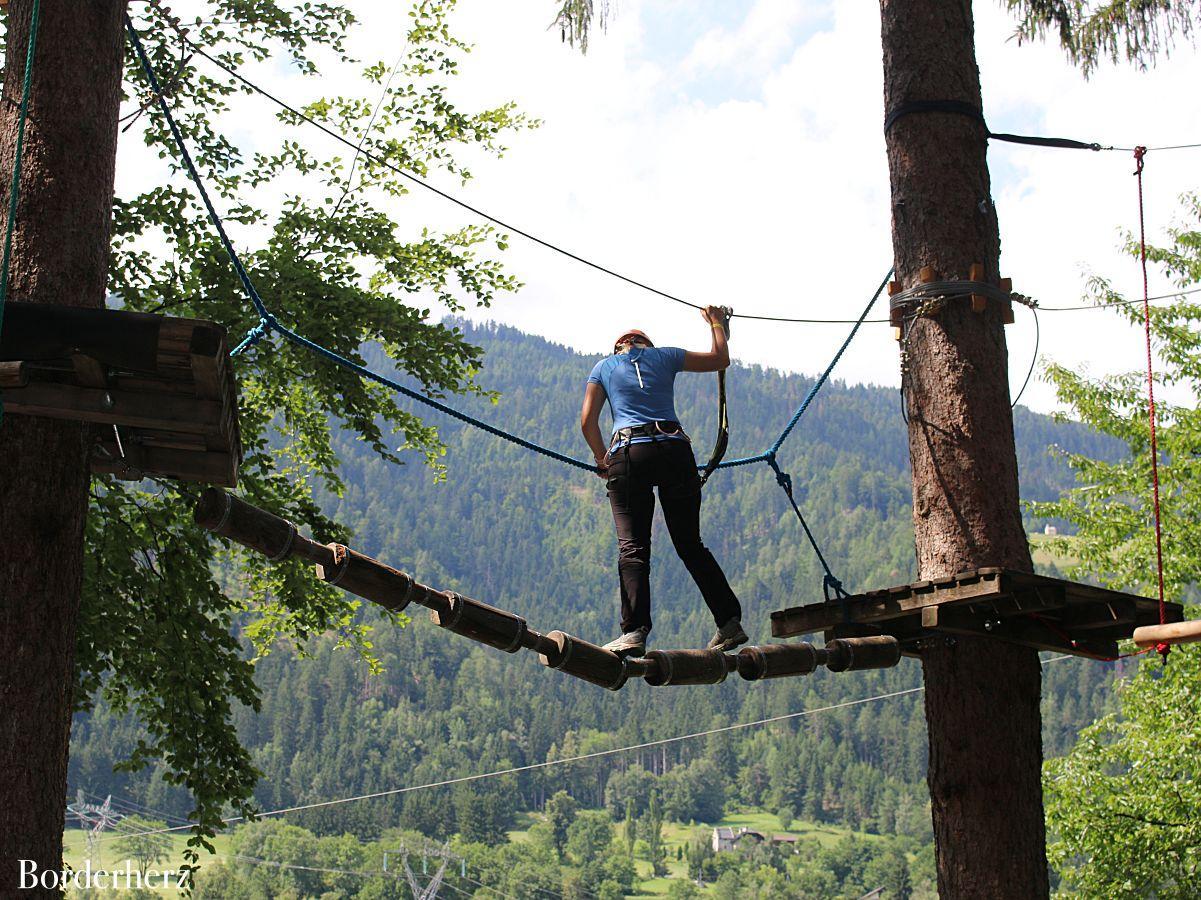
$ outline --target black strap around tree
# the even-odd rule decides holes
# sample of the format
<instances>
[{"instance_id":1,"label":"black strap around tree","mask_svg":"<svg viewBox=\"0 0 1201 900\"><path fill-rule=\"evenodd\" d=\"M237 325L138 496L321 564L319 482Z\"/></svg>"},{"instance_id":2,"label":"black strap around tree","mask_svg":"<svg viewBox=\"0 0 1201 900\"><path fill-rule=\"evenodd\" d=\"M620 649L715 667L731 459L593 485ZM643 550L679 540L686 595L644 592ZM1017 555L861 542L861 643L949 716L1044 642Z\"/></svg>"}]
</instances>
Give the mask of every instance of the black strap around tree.
<instances>
[{"instance_id":1,"label":"black strap around tree","mask_svg":"<svg viewBox=\"0 0 1201 900\"><path fill-rule=\"evenodd\" d=\"M723 459L728 446L729 432L728 410L726 389L725 370L721 370L717 373L718 385L718 405L719 425L718 432L713 450L700 476L700 484L704 485ZM722 324L725 335L728 341L730 330L730 320L732 316L732 309L728 307L721 307L726 317Z\"/></svg>"},{"instance_id":2,"label":"black strap around tree","mask_svg":"<svg viewBox=\"0 0 1201 900\"><path fill-rule=\"evenodd\" d=\"M968 102L948 100L922 100L903 103L888 113L883 127L886 134L898 120L907 115L917 113L944 113L964 116L980 123L989 139L999 140L1012 143L1068 149L1078 149L1096 151L1107 149L1098 143L1087 143L1070 139L1019 135L992 132L988 127L982 111Z\"/></svg>"}]
</instances>

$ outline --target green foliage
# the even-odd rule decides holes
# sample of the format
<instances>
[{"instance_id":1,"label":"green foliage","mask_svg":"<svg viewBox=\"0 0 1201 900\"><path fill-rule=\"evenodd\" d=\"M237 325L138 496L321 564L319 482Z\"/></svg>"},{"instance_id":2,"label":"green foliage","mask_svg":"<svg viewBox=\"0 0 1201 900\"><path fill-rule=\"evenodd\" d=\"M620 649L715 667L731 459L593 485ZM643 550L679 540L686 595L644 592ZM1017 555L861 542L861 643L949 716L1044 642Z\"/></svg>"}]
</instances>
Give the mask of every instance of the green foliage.
<instances>
[{"instance_id":1,"label":"green foliage","mask_svg":"<svg viewBox=\"0 0 1201 900\"><path fill-rule=\"evenodd\" d=\"M1075 896L1102 898L1194 898L1201 868L1201 691L1201 654L1190 648L1174 652L1166 670L1155 660L1145 660L1136 675L1121 687L1121 714L1106 716L1085 730L1070 755L1045 764L1044 790L1050 836L1049 859L1063 875L1065 892Z\"/></svg>"},{"instance_id":2,"label":"green foliage","mask_svg":"<svg viewBox=\"0 0 1201 900\"><path fill-rule=\"evenodd\" d=\"M545 809L546 818L551 828L553 837L553 844L556 854L561 857L566 847L569 829L574 821L578 809L578 805L574 798L565 791L560 790L548 799Z\"/></svg>"},{"instance_id":3,"label":"green foliage","mask_svg":"<svg viewBox=\"0 0 1201 900\"><path fill-rule=\"evenodd\" d=\"M631 807L635 816L641 816L648 807L653 790L657 782L657 777L640 766L635 765L625 769L615 770L609 778L605 788L604 797L605 806L615 818Z\"/></svg>"},{"instance_id":4,"label":"green foliage","mask_svg":"<svg viewBox=\"0 0 1201 900\"><path fill-rule=\"evenodd\" d=\"M1183 897L1196 895L1201 837L1201 704L1201 658L1193 649L1174 650L1166 670L1155 660L1144 660L1136 675L1120 688L1120 709L1085 730L1068 756L1045 764L1045 788L1051 860L1060 870L1066 889L1085 897ZM1154 593L1156 589L1154 533L1151 519L1149 425L1142 372L1097 381L1058 366L1048 370L1060 398L1081 421L1126 443L1128 455L1112 463L1077 454L1066 455L1080 483L1055 504L1035 504L1037 513L1063 517L1079 530L1070 540L1072 554L1081 561L1074 571L1120 587ZM1166 588L1171 598L1189 598L1201 578L1201 417L1195 403L1201 386L1201 308L1182 300L1152 309L1152 332L1159 363L1157 385L1190 402L1157 402ZM1149 249L1148 256L1181 289L1201 280L1201 203L1193 195L1184 200L1190 225L1173 230L1171 247ZM1090 282L1100 301L1122 300L1102 278ZM1119 308L1137 327L1140 308ZM1134 255L1139 249L1129 240L1126 248Z\"/></svg>"},{"instance_id":5,"label":"green foliage","mask_svg":"<svg viewBox=\"0 0 1201 900\"><path fill-rule=\"evenodd\" d=\"M647 811L643 824L643 836L648 848L648 857L651 863L653 873L657 878L666 874L666 849L663 837L663 816L662 809L657 792L652 792Z\"/></svg>"},{"instance_id":6,"label":"green foliage","mask_svg":"<svg viewBox=\"0 0 1201 900\"><path fill-rule=\"evenodd\" d=\"M138 871L145 877L148 869L169 857L173 845L170 835L163 832L167 827L165 822L137 816L127 816L121 822L122 828L128 833L114 842L113 849L117 855L133 861Z\"/></svg>"},{"instance_id":7,"label":"green foliage","mask_svg":"<svg viewBox=\"0 0 1201 900\"><path fill-rule=\"evenodd\" d=\"M637 839L637 821L634 800L631 798L626 801L625 816L623 824L623 837L625 842L627 854L633 858Z\"/></svg>"},{"instance_id":8,"label":"green foliage","mask_svg":"<svg viewBox=\"0 0 1201 900\"><path fill-rule=\"evenodd\" d=\"M599 861L610 853L613 842L613 831L611 819L607 811L591 810L584 810L578 813L568 830L566 849L575 863L582 867Z\"/></svg>"},{"instance_id":9,"label":"green foliage","mask_svg":"<svg viewBox=\"0 0 1201 900\"><path fill-rule=\"evenodd\" d=\"M294 138L248 159L220 130L220 116L238 89L182 49L176 29L232 67L282 56L305 73L316 75L318 54L346 66L343 39L355 18L343 4L210 1L181 23L157 3L130 8L199 166L233 226L256 235L245 265L279 320L357 360L365 341L380 345L393 365L430 393L482 393L474 379L481 355L455 327L429 322L421 302L432 296L453 309L485 304L518 285L488 255L504 247L504 237L474 225L444 234L407 235L384 207L407 193L406 183L376 161L321 155ZM373 660L369 624L346 594L314 582L298 563L272 567L210 541L190 520L191 488L178 484L129 484L98 478L93 485L77 657L79 707L86 710L99 696L113 711L134 714L146 727L121 765L126 771L158 765L163 779L190 794L198 844L213 834L227 805L245 816L253 813L251 794L258 773L232 728L235 707L259 708L252 661L230 633L236 625L262 657L281 640L303 652L313 636L332 630L338 642ZM437 430L396 405L389 394L290 346L265 341L235 362L241 397L242 491L250 501L292 519L321 540L346 539L349 533L321 513L314 492L344 490L332 438L335 429L359 442L379 459L397 463L402 450L436 466L443 451ZM471 114L456 110L445 85L467 48L450 34L447 21L454 0L424 0L414 9L406 53L369 129L373 104L357 97L318 99L306 113L355 139L381 159L422 175L439 169L466 180L471 174L456 158L466 147L499 154L503 133L532 124L508 105ZM110 289L124 308L211 319L226 325L236 339L257 321L197 201L177 170L176 182L115 201ZM169 134L133 58L127 57L127 92L143 105L140 137L163 158L175 158ZM285 191L277 211L255 206L253 193L267 183L284 184L305 175L303 194ZM373 90L387 72L377 64L364 73Z\"/></svg>"},{"instance_id":10,"label":"green foliage","mask_svg":"<svg viewBox=\"0 0 1201 900\"><path fill-rule=\"evenodd\" d=\"M1065 519L1077 533L1051 542L1047 545L1080 561L1070 571L1094 576L1116 587L1155 595L1157 588L1149 423L1145 373L1135 372L1103 378L1091 378L1085 373L1052 364L1046 371L1069 415L1124 444L1128 452L1110 462L1082 453L1061 453L1075 473L1077 485L1056 501L1028 504L1033 514ZM1151 329L1158 362L1156 374L1159 464L1165 583L1169 596L1179 596L1187 586L1201 583L1201 554L1197 535L1201 516L1201 411L1194 401L1201 393L1201 307L1182 299L1151 309ZM1181 288L1201 282L1201 200L1196 195L1185 198L1185 212L1192 225L1172 230L1172 246L1148 248L1148 261L1161 267L1167 279ZM1089 283L1097 301L1112 303L1124 300L1103 277L1094 277ZM1137 328L1142 322L1142 304L1113 307ZM1164 397L1164 388L1192 402L1174 402ZM1140 252L1136 242L1128 238L1126 249L1133 256ZM1139 332L1132 329L1129 340L1140 342Z\"/></svg>"},{"instance_id":11,"label":"green foliage","mask_svg":"<svg viewBox=\"0 0 1201 900\"><path fill-rule=\"evenodd\" d=\"M604 30L610 13L610 0L556 0L558 7L552 27L559 27L561 39L572 46L578 46L582 53L587 53L589 39L594 23Z\"/></svg>"},{"instance_id":12,"label":"green foliage","mask_svg":"<svg viewBox=\"0 0 1201 900\"><path fill-rule=\"evenodd\" d=\"M1198 21L1197 4L1192 0L1006 0L1008 8L1019 18L1018 39L1042 38L1049 32L1055 32L1068 57L1088 77L1103 60L1132 62L1143 70L1171 51L1177 39L1190 39Z\"/></svg>"}]
</instances>

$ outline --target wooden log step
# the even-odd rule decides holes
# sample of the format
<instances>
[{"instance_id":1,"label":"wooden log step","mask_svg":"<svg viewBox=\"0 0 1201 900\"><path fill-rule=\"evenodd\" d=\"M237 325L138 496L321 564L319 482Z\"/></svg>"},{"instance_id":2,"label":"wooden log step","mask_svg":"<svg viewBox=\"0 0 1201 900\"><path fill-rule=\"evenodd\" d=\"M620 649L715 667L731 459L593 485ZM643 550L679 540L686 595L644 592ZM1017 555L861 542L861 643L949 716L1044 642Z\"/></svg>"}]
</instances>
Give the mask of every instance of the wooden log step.
<instances>
[{"instance_id":1,"label":"wooden log step","mask_svg":"<svg viewBox=\"0 0 1201 900\"><path fill-rule=\"evenodd\" d=\"M1158 644L1179 645L1201 641L1201 620L1191 620L1159 625L1150 625L1136 628L1133 634L1133 639L1136 645L1141 648L1155 648Z\"/></svg>"},{"instance_id":2,"label":"wooden log step","mask_svg":"<svg viewBox=\"0 0 1201 900\"><path fill-rule=\"evenodd\" d=\"M316 570L318 577L330 584L341 587L349 592L374 602L394 612L402 612L413 599L414 579L409 575L338 543L332 543L327 545L332 554L332 563L317 563Z\"/></svg>"},{"instance_id":3,"label":"wooden log step","mask_svg":"<svg viewBox=\"0 0 1201 900\"><path fill-rule=\"evenodd\" d=\"M718 650L655 650L646 654L646 658L657 664L657 670L645 676L645 681L652 686L710 684L722 683L729 672L737 668L738 660L736 656L725 654Z\"/></svg>"},{"instance_id":4,"label":"wooden log step","mask_svg":"<svg viewBox=\"0 0 1201 900\"><path fill-rule=\"evenodd\" d=\"M619 690L625 683L629 674L623 659L615 653L560 631L552 631L546 636L554 648L550 653L540 654L539 659L542 665L565 672L611 691Z\"/></svg>"},{"instance_id":5,"label":"wooden log step","mask_svg":"<svg viewBox=\"0 0 1201 900\"><path fill-rule=\"evenodd\" d=\"M200 526L264 555L270 560L277 561L296 556L318 565L333 565L334 556L328 547L299 534L294 524L283 518L246 502L223 490L208 487L203 492L193 511L194 521Z\"/></svg>"},{"instance_id":6,"label":"wooden log step","mask_svg":"<svg viewBox=\"0 0 1201 900\"><path fill-rule=\"evenodd\" d=\"M819 663L818 651L812 644L805 642L794 644L772 644L743 648L738 654L738 674L745 680L750 681L809 674L816 670Z\"/></svg>"},{"instance_id":7,"label":"wooden log step","mask_svg":"<svg viewBox=\"0 0 1201 900\"><path fill-rule=\"evenodd\" d=\"M449 610L431 610L430 617L435 624L469 638L509 653L514 653L521 649L527 628L526 621L521 617L455 593L449 592Z\"/></svg>"},{"instance_id":8,"label":"wooden log step","mask_svg":"<svg viewBox=\"0 0 1201 900\"><path fill-rule=\"evenodd\" d=\"M898 664L901 657L900 644L893 636L874 636L836 639L828 643L825 648L827 668L835 672L888 668Z\"/></svg>"}]
</instances>

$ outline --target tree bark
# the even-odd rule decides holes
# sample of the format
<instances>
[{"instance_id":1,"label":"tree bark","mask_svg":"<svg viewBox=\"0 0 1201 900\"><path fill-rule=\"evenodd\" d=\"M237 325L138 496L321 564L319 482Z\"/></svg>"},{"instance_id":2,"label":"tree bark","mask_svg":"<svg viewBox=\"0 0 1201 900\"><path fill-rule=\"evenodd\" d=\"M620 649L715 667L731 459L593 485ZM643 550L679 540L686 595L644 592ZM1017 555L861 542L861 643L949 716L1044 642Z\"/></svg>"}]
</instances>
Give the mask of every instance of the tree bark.
<instances>
[{"instance_id":1,"label":"tree bark","mask_svg":"<svg viewBox=\"0 0 1201 900\"><path fill-rule=\"evenodd\" d=\"M940 641L922 652L929 745L929 780L941 897L1032 898L1049 894L1041 790L1040 669L1037 652L985 638ZM992 302L984 313L973 313L967 299L952 301L934 317L917 319L911 326L906 384L916 549L921 579L942 576L983 566L1033 570L1021 518L1002 312ZM918 283L921 266L933 266L941 279L967 279L972 263L983 263L988 281L998 279L1000 243L998 222L991 200L985 127L966 115L922 112L897 119L886 136L891 181L893 240L897 280L906 288ZM954 100L982 108L970 0L881 0L885 107L890 112L913 100Z\"/></svg>"},{"instance_id":2,"label":"tree bark","mask_svg":"<svg viewBox=\"0 0 1201 900\"><path fill-rule=\"evenodd\" d=\"M88 503L87 431L81 423L5 415L0 430L0 730L0 896L18 895L18 860L33 860L40 871L61 869L76 626L82 579L84 522ZM123 56L123 0L42 0L12 255L9 299L101 308L105 298ZM7 226L8 197L33 0L12 0L8 13L7 54L0 111L0 230Z\"/></svg>"}]
</instances>

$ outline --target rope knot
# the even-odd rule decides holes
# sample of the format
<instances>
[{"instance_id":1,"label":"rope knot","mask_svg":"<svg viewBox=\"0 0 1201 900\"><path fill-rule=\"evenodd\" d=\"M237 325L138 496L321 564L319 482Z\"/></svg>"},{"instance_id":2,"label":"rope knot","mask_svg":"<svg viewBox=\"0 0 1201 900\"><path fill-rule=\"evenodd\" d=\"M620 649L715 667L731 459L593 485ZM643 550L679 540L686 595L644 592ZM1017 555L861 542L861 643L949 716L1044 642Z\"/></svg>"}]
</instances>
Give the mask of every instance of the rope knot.
<instances>
[{"instance_id":1,"label":"rope knot","mask_svg":"<svg viewBox=\"0 0 1201 900\"><path fill-rule=\"evenodd\" d=\"M1136 163L1136 169L1133 174L1138 175L1142 174L1144 167L1144 157L1148 151L1145 146L1136 146L1133 152Z\"/></svg>"},{"instance_id":2,"label":"rope knot","mask_svg":"<svg viewBox=\"0 0 1201 900\"><path fill-rule=\"evenodd\" d=\"M791 476L787 473L782 471L776 460L774 451L769 450L764 454L764 458L775 474L778 485L791 497L793 492Z\"/></svg>"}]
</instances>

